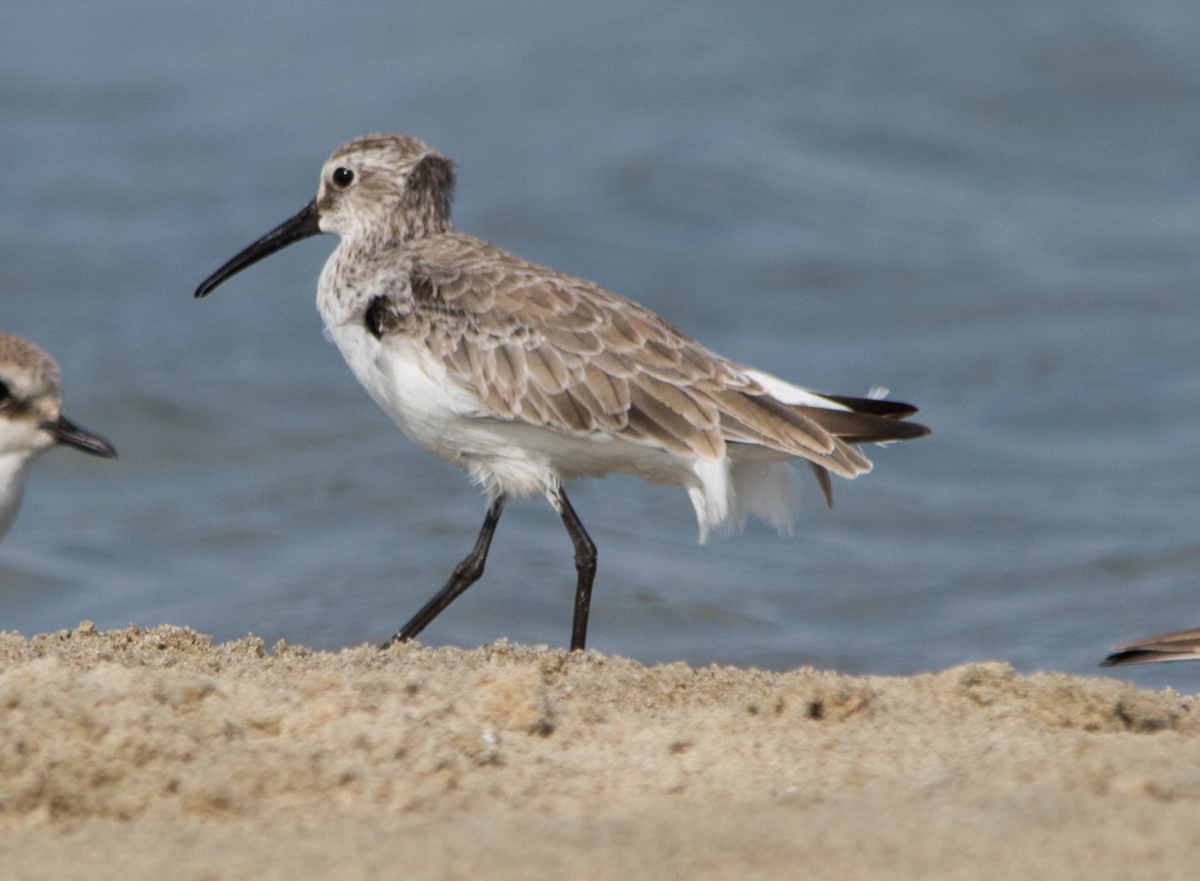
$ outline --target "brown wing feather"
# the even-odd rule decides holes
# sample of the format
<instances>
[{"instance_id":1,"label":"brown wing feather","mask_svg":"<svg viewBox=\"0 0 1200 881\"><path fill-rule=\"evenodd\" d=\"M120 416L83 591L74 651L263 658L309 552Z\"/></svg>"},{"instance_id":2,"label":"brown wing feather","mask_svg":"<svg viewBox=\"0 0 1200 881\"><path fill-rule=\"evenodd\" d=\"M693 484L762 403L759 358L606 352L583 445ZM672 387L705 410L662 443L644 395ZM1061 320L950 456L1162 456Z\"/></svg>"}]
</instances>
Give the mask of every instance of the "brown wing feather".
<instances>
[{"instance_id":1,"label":"brown wing feather","mask_svg":"<svg viewBox=\"0 0 1200 881\"><path fill-rule=\"evenodd\" d=\"M515 419L577 433L607 432L683 455L720 457L727 441L758 444L786 455L808 459L828 497L828 470L849 477L870 469L870 463L848 443L917 437L929 430L900 420L916 409L893 402L830 396L850 411L786 405L773 398L738 367L701 346L643 307L592 284L528 262L473 237L447 232L406 243L413 257L409 291L368 309L368 327L375 333L401 332L440 341L437 347L449 372L478 394L483 405L500 419Z\"/></svg>"},{"instance_id":2,"label":"brown wing feather","mask_svg":"<svg viewBox=\"0 0 1200 881\"><path fill-rule=\"evenodd\" d=\"M1170 633L1115 646L1112 653L1101 662L1100 667L1117 666L1162 661L1200 659L1200 628L1192 630Z\"/></svg>"}]
</instances>

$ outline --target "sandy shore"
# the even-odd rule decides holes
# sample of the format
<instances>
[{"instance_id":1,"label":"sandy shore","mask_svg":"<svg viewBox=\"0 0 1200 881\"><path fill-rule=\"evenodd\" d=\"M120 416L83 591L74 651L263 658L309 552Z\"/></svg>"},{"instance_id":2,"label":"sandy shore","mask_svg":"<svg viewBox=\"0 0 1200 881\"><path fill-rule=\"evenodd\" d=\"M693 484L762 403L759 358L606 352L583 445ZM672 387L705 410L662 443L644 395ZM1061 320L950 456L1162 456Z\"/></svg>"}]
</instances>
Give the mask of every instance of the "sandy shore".
<instances>
[{"instance_id":1,"label":"sandy shore","mask_svg":"<svg viewBox=\"0 0 1200 881\"><path fill-rule=\"evenodd\" d=\"M418 878L1150 878L1193 878L1200 853L1200 718L1195 697L1145 691L1115 680L1016 674L1004 663L974 664L914 677L851 677L805 669L782 673L676 664L649 668L625 659L501 643L473 651L403 647L382 654L366 646L331 655L247 638L220 646L184 627L98 632L86 621L76 629L34 638L0 633L0 849L3 878L341 879Z\"/></svg>"}]
</instances>

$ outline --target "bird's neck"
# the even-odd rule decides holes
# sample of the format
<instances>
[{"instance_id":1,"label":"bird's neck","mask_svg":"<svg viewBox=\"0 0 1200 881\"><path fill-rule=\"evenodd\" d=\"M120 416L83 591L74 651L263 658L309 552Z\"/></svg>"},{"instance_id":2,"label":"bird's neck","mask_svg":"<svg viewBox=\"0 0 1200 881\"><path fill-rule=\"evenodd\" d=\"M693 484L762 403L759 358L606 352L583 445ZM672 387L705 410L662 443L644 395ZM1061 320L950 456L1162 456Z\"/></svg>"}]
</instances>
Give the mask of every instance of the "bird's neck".
<instances>
[{"instance_id":1,"label":"bird's neck","mask_svg":"<svg viewBox=\"0 0 1200 881\"><path fill-rule=\"evenodd\" d=\"M407 242L424 237L451 231L453 227L448 217L434 211L420 211L400 214L395 216L391 233L400 241Z\"/></svg>"},{"instance_id":2,"label":"bird's neck","mask_svg":"<svg viewBox=\"0 0 1200 881\"><path fill-rule=\"evenodd\" d=\"M406 276L412 264L407 240L377 236L344 236L325 264L319 280L317 306L329 330L350 323L361 323L363 313L375 297L398 293L406 287Z\"/></svg>"}]
</instances>

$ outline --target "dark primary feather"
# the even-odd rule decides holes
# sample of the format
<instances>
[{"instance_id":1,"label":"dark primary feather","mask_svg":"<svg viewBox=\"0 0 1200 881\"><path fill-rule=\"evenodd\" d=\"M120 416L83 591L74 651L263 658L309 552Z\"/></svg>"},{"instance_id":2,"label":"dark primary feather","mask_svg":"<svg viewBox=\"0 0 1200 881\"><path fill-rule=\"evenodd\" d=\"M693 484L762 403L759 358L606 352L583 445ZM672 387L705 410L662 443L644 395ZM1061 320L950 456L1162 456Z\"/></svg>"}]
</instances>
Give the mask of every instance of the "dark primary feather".
<instances>
[{"instance_id":1,"label":"dark primary feather","mask_svg":"<svg viewBox=\"0 0 1200 881\"><path fill-rule=\"evenodd\" d=\"M870 414L893 419L901 419L913 415L918 412L918 408L906 403L882 399L856 397L832 394L823 394L822 396L848 407L856 412Z\"/></svg>"}]
</instances>

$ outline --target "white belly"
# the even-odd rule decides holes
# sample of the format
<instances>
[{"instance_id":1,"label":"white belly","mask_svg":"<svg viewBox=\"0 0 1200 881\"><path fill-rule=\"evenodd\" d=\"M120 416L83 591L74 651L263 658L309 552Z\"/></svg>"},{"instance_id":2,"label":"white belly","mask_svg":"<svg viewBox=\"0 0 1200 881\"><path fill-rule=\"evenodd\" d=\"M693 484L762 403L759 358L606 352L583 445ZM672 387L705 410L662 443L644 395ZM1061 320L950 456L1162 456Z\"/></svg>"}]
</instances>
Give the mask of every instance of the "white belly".
<instances>
[{"instance_id":1,"label":"white belly","mask_svg":"<svg viewBox=\"0 0 1200 881\"><path fill-rule=\"evenodd\" d=\"M361 328L345 325L329 332L356 377L380 407L392 417L405 434L425 449L456 464L463 438L459 437L461 417L478 409L473 395L453 383L425 347L415 342L390 337L385 345Z\"/></svg>"}]
</instances>

